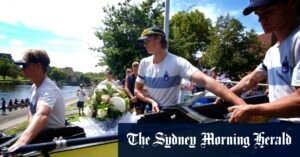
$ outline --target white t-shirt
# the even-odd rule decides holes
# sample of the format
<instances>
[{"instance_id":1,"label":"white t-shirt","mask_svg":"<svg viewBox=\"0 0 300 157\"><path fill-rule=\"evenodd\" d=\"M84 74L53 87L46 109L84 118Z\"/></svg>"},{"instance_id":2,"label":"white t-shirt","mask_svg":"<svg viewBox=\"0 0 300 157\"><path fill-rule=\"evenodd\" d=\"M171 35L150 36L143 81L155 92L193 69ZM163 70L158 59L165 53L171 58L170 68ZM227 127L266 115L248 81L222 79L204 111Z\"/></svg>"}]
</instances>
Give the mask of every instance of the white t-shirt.
<instances>
[{"instance_id":1,"label":"white t-shirt","mask_svg":"<svg viewBox=\"0 0 300 157\"><path fill-rule=\"evenodd\" d=\"M189 80L194 72L199 70L191 64L185 59L169 53L168 52L163 61L158 64L153 64L153 55L146 58L142 59L139 67L138 76L136 81L144 85L150 97L156 101L161 107L164 107L174 105L177 103L179 94L179 87L181 79L184 78Z\"/></svg>"},{"instance_id":2,"label":"white t-shirt","mask_svg":"<svg viewBox=\"0 0 300 157\"><path fill-rule=\"evenodd\" d=\"M109 81L107 79L102 81L97 85L96 89L102 89L103 87L106 88L106 84L109 83L111 84L113 88L117 88L118 86L118 84L115 80Z\"/></svg>"},{"instance_id":3,"label":"white t-shirt","mask_svg":"<svg viewBox=\"0 0 300 157\"><path fill-rule=\"evenodd\" d=\"M51 110L49 115L48 120L46 127L47 128L55 128L64 127L65 125L65 105L64 100L62 96L62 94L60 90L53 81L51 81L47 76L43 81L39 88L38 87L37 89L35 85L32 85L32 93L30 101L31 102L30 107L31 112L34 117L36 110L36 106L39 105L46 104L50 109Z\"/></svg>"},{"instance_id":4,"label":"white t-shirt","mask_svg":"<svg viewBox=\"0 0 300 157\"><path fill-rule=\"evenodd\" d=\"M84 102L86 94L87 94L85 90L82 88L83 89L80 88L78 89L77 90L77 97L79 102Z\"/></svg>"},{"instance_id":5,"label":"white t-shirt","mask_svg":"<svg viewBox=\"0 0 300 157\"><path fill-rule=\"evenodd\" d=\"M300 27L299 27L289 35L285 40L280 43L278 42L268 50L266 54L262 64L259 65L256 69L257 71L261 71L265 73L268 77L269 91L269 98L270 102L271 102L296 91L295 87L300 87L300 62L299 64L300 56Z\"/></svg>"}]
</instances>

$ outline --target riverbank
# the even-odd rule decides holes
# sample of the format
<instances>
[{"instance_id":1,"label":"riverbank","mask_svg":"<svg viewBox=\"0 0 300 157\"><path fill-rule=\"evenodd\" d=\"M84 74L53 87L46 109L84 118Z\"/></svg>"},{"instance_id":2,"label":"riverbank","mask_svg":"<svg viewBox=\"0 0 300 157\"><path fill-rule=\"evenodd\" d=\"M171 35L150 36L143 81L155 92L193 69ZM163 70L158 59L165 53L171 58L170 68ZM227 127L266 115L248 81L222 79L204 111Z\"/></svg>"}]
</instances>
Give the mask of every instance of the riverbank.
<instances>
[{"instance_id":1,"label":"riverbank","mask_svg":"<svg viewBox=\"0 0 300 157\"><path fill-rule=\"evenodd\" d=\"M0 115L0 131L2 131L15 126L26 121L27 121L27 114L28 110L27 108L23 108L12 112L9 112L5 115ZM69 98L65 99L65 106L67 109L67 106L74 104L77 102L77 98L75 97L71 97L73 98ZM66 113L66 115L68 114L70 113Z\"/></svg>"},{"instance_id":2,"label":"riverbank","mask_svg":"<svg viewBox=\"0 0 300 157\"><path fill-rule=\"evenodd\" d=\"M32 83L30 81L26 80L0 80L0 86L13 85L31 85Z\"/></svg>"}]
</instances>

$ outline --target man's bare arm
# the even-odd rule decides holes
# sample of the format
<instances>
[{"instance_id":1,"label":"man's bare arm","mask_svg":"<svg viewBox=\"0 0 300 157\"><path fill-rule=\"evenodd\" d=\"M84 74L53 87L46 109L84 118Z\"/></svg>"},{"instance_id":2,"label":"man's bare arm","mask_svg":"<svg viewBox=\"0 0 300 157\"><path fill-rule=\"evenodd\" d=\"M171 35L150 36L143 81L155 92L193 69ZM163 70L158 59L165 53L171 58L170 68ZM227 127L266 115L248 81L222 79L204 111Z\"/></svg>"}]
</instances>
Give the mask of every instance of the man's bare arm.
<instances>
[{"instance_id":1,"label":"man's bare arm","mask_svg":"<svg viewBox=\"0 0 300 157\"><path fill-rule=\"evenodd\" d=\"M214 79L206 75L200 71L196 71L192 76L192 80L196 81L195 82L199 83L206 89L210 91L216 95L226 100L234 105L241 105L246 103L240 98L224 86L220 83L218 82Z\"/></svg>"},{"instance_id":2,"label":"man's bare arm","mask_svg":"<svg viewBox=\"0 0 300 157\"><path fill-rule=\"evenodd\" d=\"M259 83L266 79L266 75L263 72L259 71L253 71L253 72L247 75L241 79L239 83L234 86L229 90L233 91L235 94L239 95L246 91L250 90L251 89L257 85Z\"/></svg>"},{"instance_id":3,"label":"man's bare arm","mask_svg":"<svg viewBox=\"0 0 300 157\"><path fill-rule=\"evenodd\" d=\"M16 143L9 148L10 150L16 147L25 145L31 142L45 127L48 121L48 117L51 111L49 107L43 104L38 104L37 109L37 111L34 116L33 115L31 121L26 129L22 134L20 138L18 139Z\"/></svg>"},{"instance_id":4,"label":"man's bare arm","mask_svg":"<svg viewBox=\"0 0 300 157\"><path fill-rule=\"evenodd\" d=\"M152 111L155 112L159 112L159 107L156 101L149 97L150 96L145 95L143 91L144 89L144 84L143 84L136 82L135 85L135 96L136 96L141 100L145 102L147 102L151 104L152 106Z\"/></svg>"}]
</instances>

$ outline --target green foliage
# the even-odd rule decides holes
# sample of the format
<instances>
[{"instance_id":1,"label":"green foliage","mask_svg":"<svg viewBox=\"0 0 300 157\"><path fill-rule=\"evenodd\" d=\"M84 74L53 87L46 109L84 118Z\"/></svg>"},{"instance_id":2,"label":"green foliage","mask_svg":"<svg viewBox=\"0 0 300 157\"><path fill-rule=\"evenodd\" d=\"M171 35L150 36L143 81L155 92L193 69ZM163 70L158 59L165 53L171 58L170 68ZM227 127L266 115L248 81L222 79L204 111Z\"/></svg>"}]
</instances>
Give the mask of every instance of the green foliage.
<instances>
[{"instance_id":1,"label":"green foliage","mask_svg":"<svg viewBox=\"0 0 300 157\"><path fill-rule=\"evenodd\" d=\"M137 41L137 40L141 33L144 29L153 26L162 26L162 13L163 5L161 1L149 0L144 1L139 5L134 5L130 4L130 0L126 0L122 3L120 3L116 6L108 6L104 8L105 17L103 21L105 27L98 29L95 33L96 37L103 41L103 47L95 49L105 55L100 61L99 65L108 65L112 70L112 71L117 77L122 78L124 77L126 68L131 67L132 62L139 60L147 55L143 50Z\"/></svg>"},{"instance_id":2,"label":"green foliage","mask_svg":"<svg viewBox=\"0 0 300 157\"><path fill-rule=\"evenodd\" d=\"M50 71L49 72L49 77L57 82L60 82L65 79L67 75L66 74L62 69L56 67L52 67Z\"/></svg>"},{"instance_id":3,"label":"green foliage","mask_svg":"<svg viewBox=\"0 0 300 157\"><path fill-rule=\"evenodd\" d=\"M14 64L11 64L8 71L8 76L9 76L14 80L16 80L18 77L19 76L21 75L21 69L19 68L20 67Z\"/></svg>"},{"instance_id":4,"label":"green foliage","mask_svg":"<svg viewBox=\"0 0 300 157\"><path fill-rule=\"evenodd\" d=\"M195 61L192 54L198 51L206 52L200 61L210 67L217 66L221 72L227 72L232 79L237 80L246 72L254 69L256 65L263 59L264 50L258 40L256 33L252 30L248 32L244 30L244 26L236 19L228 15L218 17L215 27L212 27L211 20L205 17L203 13L197 10L189 12L181 11L172 16L170 24L170 33L169 46L170 52L181 56L196 65L198 61ZM104 57L99 60L99 65L108 65L116 76L120 78L124 77L125 69L130 66L133 61L139 60L147 55L140 45L136 42L143 29L152 26L157 26L162 27L163 15L162 17L163 5L162 1L148 0L142 2L139 6L130 4L130 0L127 0L115 6L108 6L104 8L105 16L103 22L105 26L98 29L94 34L103 42L103 46L94 50L103 53Z\"/></svg>"},{"instance_id":5,"label":"green foliage","mask_svg":"<svg viewBox=\"0 0 300 157\"><path fill-rule=\"evenodd\" d=\"M171 52L180 56L181 56L189 61L193 63L197 63L196 62L193 58L192 53L195 53L197 51L205 51L207 47L205 46L209 44L209 31L211 28L211 20L206 18L205 17L203 13L197 10L189 12L181 11L175 14L172 18L170 22L170 42L169 46L170 52Z\"/></svg>"},{"instance_id":6,"label":"green foliage","mask_svg":"<svg viewBox=\"0 0 300 157\"><path fill-rule=\"evenodd\" d=\"M244 26L236 19L228 15L226 16L221 16L217 19L216 26L211 30L210 43L202 61L206 64L212 67L213 66L217 67L220 71L228 73L231 79L238 80L248 71L253 70L257 64L261 61L263 52L263 50L260 44L257 40L257 36L253 30L249 32L244 33Z\"/></svg>"},{"instance_id":7,"label":"green foliage","mask_svg":"<svg viewBox=\"0 0 300 157\"><path fill-rule=\"evenodd\" d=\"M85 84L90 85L91 80L103 80L105 77L104 73L95 73L89 72L87 73L75 72L70 68L66 68L50 67L48 74L49 77L57 82L63 83L70 84L73 82L85 83Z\"/></svg>"},{"instance_id":8,"label":"green foliage","mask_svg":"<svg viewBox=\"0 0 300 157\"><path fill-rule=\"evenodd\" d=\"M21 74L21 69L5 56L4 55L1 59L0 57L0 74L4 80L5 80L7 76L11 77L14 80L18 78Z\"/></svg>"}]
</instances>

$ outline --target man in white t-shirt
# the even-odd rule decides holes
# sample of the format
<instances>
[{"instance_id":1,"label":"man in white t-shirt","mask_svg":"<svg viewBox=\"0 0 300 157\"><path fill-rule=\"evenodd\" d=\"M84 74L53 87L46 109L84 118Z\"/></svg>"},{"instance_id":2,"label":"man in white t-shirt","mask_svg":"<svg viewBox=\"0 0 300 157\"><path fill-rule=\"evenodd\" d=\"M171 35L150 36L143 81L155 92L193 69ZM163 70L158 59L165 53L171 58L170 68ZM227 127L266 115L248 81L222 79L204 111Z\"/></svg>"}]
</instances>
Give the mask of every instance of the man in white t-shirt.
<instances>
[{"instance_id":1,"label":"man in white t-shirt","mask_svg":"<svg viewBox=\"0 0 300 157\"><path fill-rule=\"evenodd\" d=\"M263 61L254 71L243 78L238 84L230 89L235 93L240 94L256 86L260 82L268 78L269 90L269 97L270 103L263 103L265 104L239 106L228 108L232 113L230 121L231 123L240 122L246 122L258 116L261 116L269 118L277 117L281 118L300 117L300 46L300 28L297 19L297 12L295 2L299 4L299 1L294 1L280 0L276 1L272 0L257 0L253 1L250 1L250 5L243 11L244 15L249 15L252 11L257 15L265 33L274 33L278 41L277 43L268 50Z\"/></svg>"},{"instance_id":2,"label":"man in white t-shirt","mask_svg":"<svg viewBox=\"0 0 300 157\"><path fill-rule=\"evenodd\" d=\"M109 83L111 84L113 88L118 88L119 85L118 84L113 78L113 74L111 70L107 70L105 74L106 75L106 79L100 82L96 88L96 89L100 89L107 86L105 85L108 83Z\"/></svg>"},{"instance_id":3,"label":"man in white t-shirt","mask_svg":"<svg viewBox=\"0 0 300 157\"><path fill-rule=\"evenodd\" d=\"M34 140L45 130L50 129L60 128L65 126L65 104L60 90L53 81L50 80L47 76L47 69L50 63L50 58L45 50L37 49L27 49L22 60L15 63L19 65L22 65L22 69L24 74L24 77L28 79L33 82L32 89L32 94L30 100L30 110L28 114L29 123L28 126L17 141L9 149L10 151L17 147L22 146L28 144Z\"/></svg>"},{"instance_id":4,"label":"man in white t-shirt","mask_svg":"<svg viewBox=\"0 0 300 157\"><path fill-rule=\"evenodd\" d=\"M84 115L83 110L84 106L84 102L86 94L86 92L83 88L83 84L80 84L80 86L76 93L78 101L77 100L77 105L79 113L79 115Z\"/></svg>"},{"instance_id":5,"label":"man in white t-shirt","mask_svg":"<svg viewBox=\"0 0 300 157\"><path fill-rule=\"evenodd\" d=\"M152 112L159 112L160 108L166 108L169 106L175 105L177 102L179 94L179 87L181 79L183 78L194 81L201 84L207 89L211 91L217 95L236 105L241 105L246 103L225 87L210 77L204 74L185 59L177 56L170 53L166 50L167 46L167 41L165 37L165 33L161 29L157 27L151 27L144 30L139 40L142 41L149 54L153 54L151 56L142 59L139 67L138 76L136 80L135 89L135 94L139 99L152 105ZM143 93L144 87L147 91L148 95Z\"/></svg>"}]
</instances>

